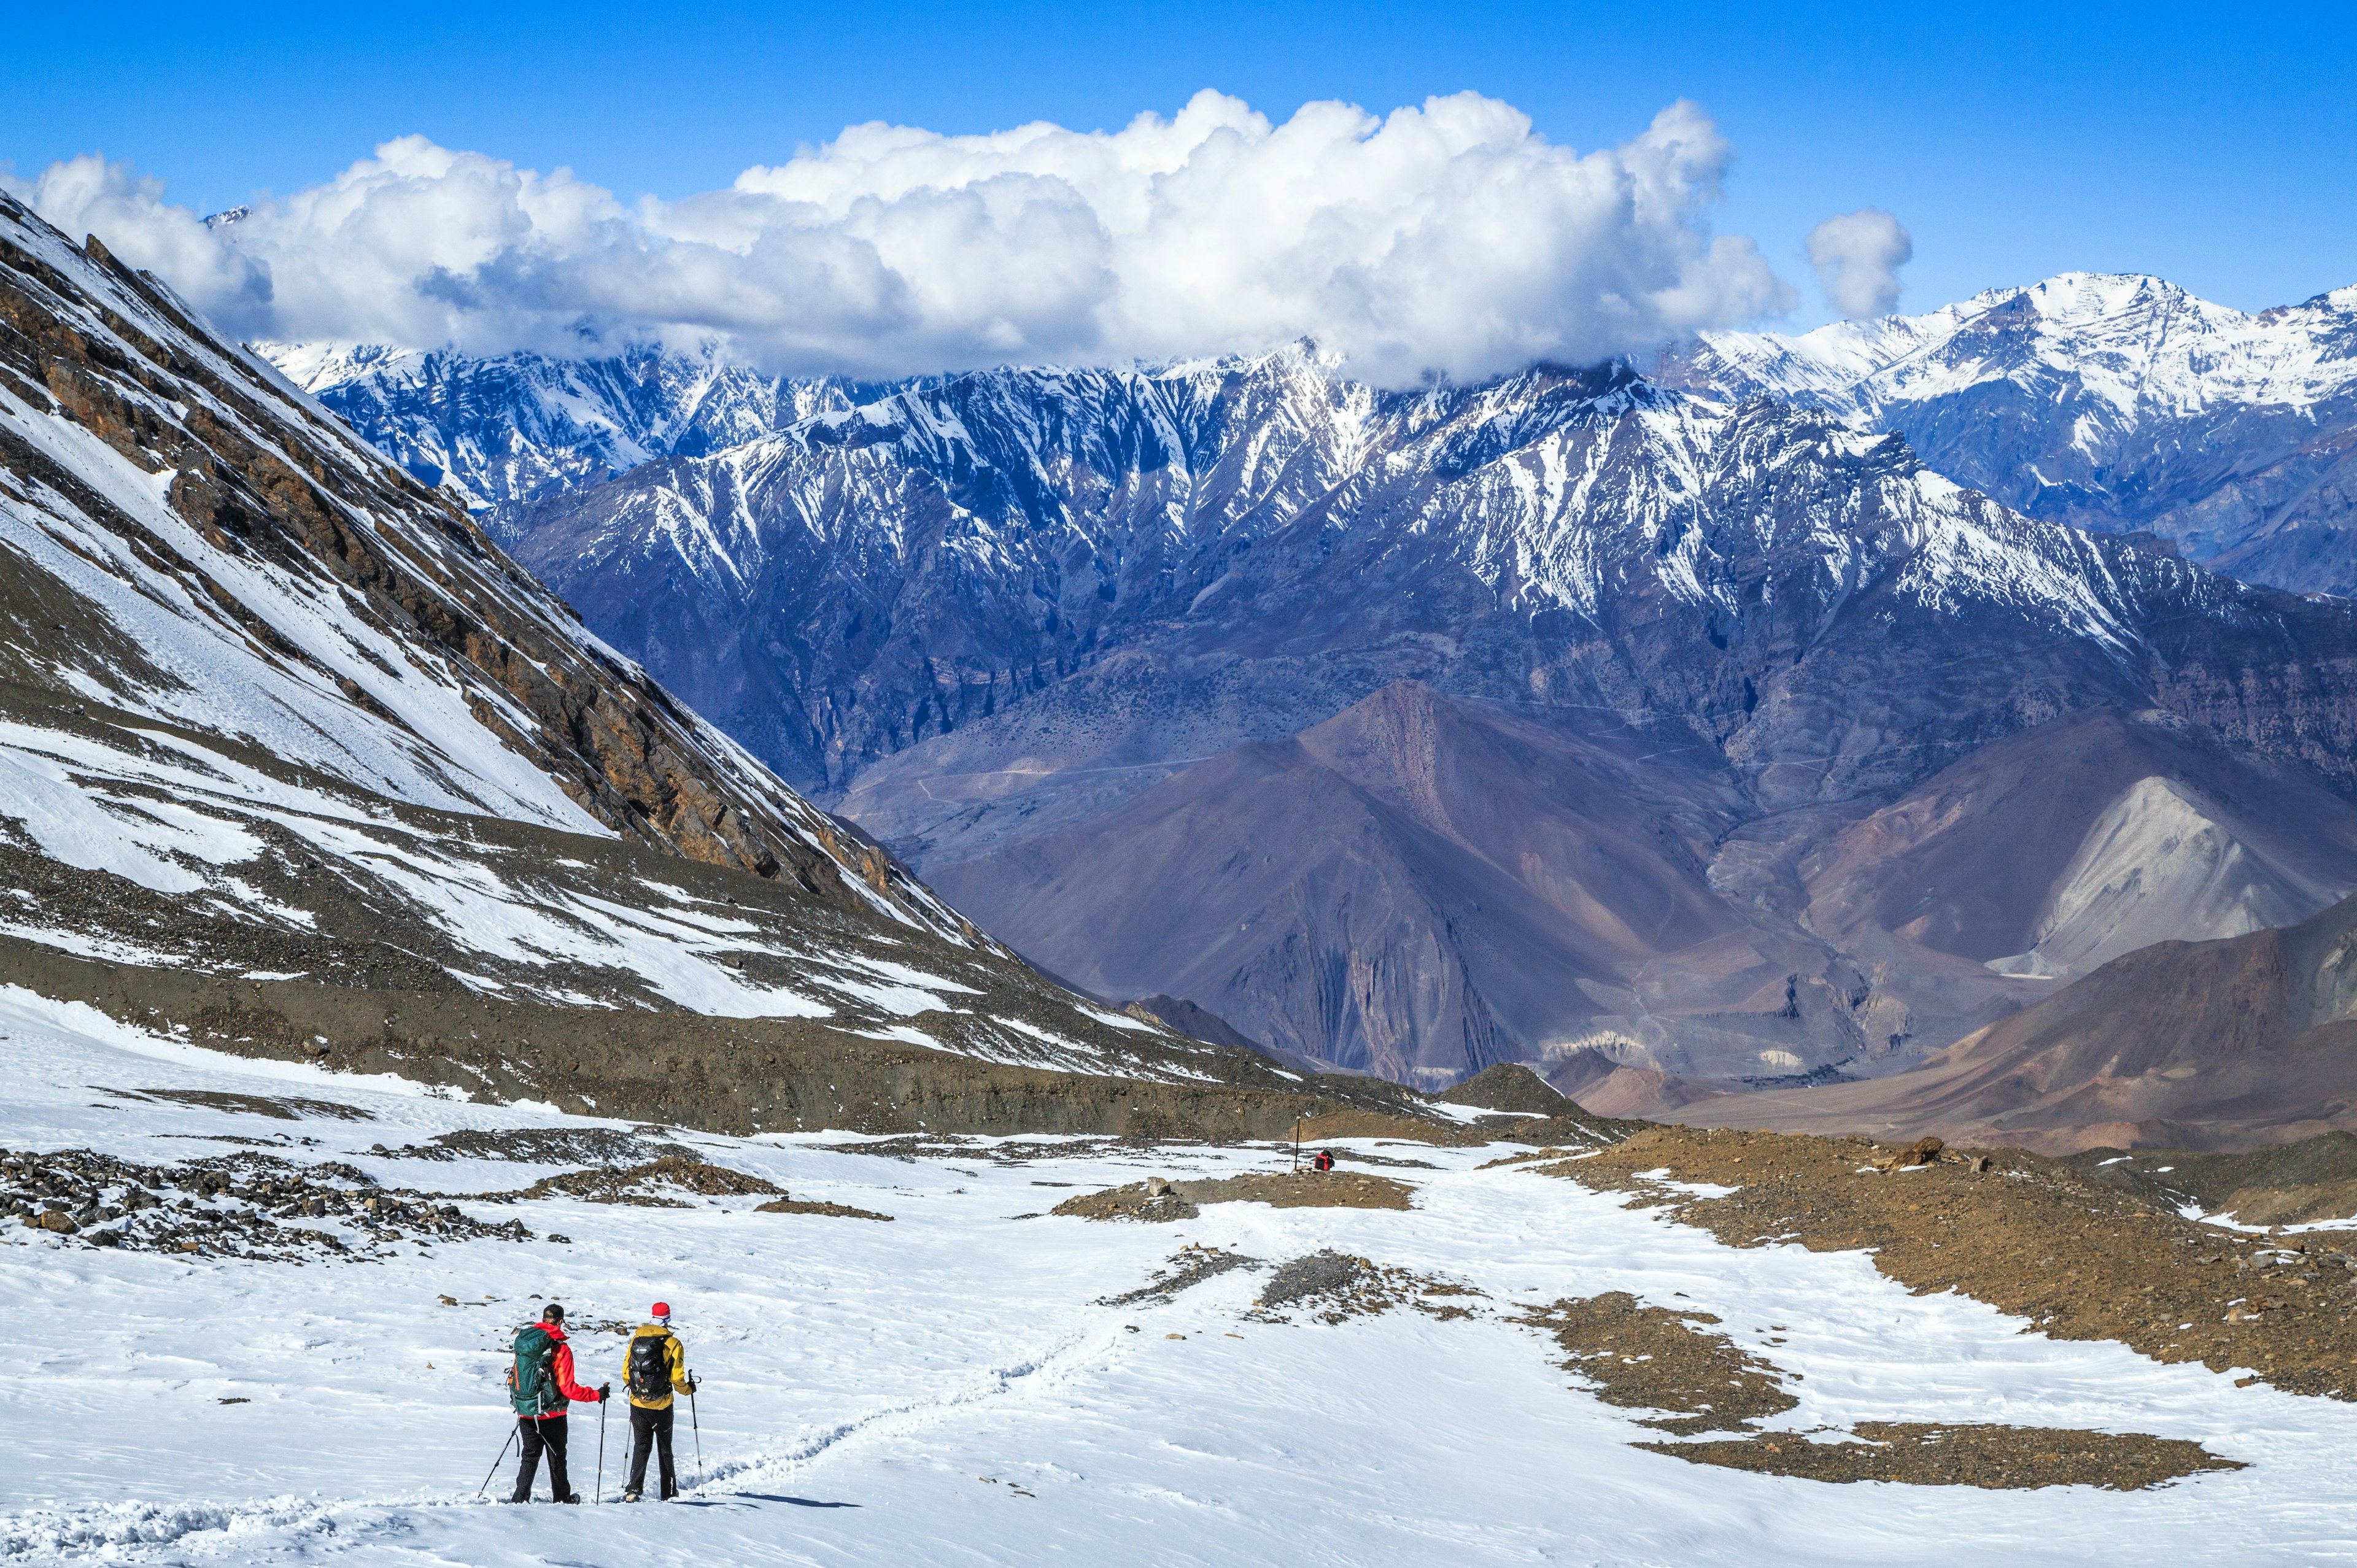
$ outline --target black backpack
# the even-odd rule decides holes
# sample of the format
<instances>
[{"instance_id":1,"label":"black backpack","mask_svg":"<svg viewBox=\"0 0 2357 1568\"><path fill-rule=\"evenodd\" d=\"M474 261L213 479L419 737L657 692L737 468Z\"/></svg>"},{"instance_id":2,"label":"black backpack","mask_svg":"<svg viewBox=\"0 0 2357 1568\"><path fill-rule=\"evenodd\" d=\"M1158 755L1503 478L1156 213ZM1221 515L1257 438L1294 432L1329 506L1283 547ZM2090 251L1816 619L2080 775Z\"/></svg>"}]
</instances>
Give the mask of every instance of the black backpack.
<instances>
[{"instance_id":1,"label":"black backpack","mask_svg":"<svg viewBox=\"0 0 2357 1568\"><path fill-rule=\"evenodd\" d=\"M656 1401L668 1397L673 1391L668 1349L673 1341L668 1334L640 1336L634 1338L627 1360L627 1382L630 1392L636 1399Z\"/></svg>"}]
</instances>

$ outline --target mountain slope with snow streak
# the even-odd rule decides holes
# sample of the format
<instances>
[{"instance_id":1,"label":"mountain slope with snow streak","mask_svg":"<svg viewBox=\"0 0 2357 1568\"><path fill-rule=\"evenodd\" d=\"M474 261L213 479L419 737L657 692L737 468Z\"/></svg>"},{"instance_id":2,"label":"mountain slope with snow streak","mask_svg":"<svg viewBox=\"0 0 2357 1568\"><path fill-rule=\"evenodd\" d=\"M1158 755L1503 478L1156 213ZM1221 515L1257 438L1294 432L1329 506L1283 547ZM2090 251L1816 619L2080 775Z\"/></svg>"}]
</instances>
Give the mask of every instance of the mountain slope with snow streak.
<instances>
[{"instance_id":1,"label":"mountain slope with snow streak","mask_svg":"<svg viewBox=\"0 0 2357 1568\"><path fill-rule=\"evenodd\" d=\"M2253 315L2215 305L2149 275L2069 273L2025 288L1998 288L1924 315L1835 324L1805 334L1714 333L1663 356L1667 379L1735 396L1769 396L1829 411L1905 435L1932 466L2029 514L2100 529L2150 529L2180 541L2188 553L2240 577L2307 592L2357 594L2357 285Z\"/></svg>"},{"instance_id":2,"label":"mountain slope with snow streak","mask_svg":"<svg viewBox=\"0 0 2357 1568\"><path fill-rule=\"evenodd\" d=\"M784 1045L877 1042L1037 1069L1200 1082L1262 1069L1249 1053L1216 1053L1064 992L984 938L869 841L813 807L593 634L456 508L404 475L261 361L218 338L163 286L0 200L0 958L25 983L160 1008L182 983L252 982L252 1017L204 1027L274 1052L405 1064L431 1077L442 1035L471 998L505 1006L517 1049L572 1061L614 1012L763 1020ZM346 1022L356 992L382 1017L357 1038ZM575 1059L569 1093L596 1094Z\"/></svg>"}]
</instances>

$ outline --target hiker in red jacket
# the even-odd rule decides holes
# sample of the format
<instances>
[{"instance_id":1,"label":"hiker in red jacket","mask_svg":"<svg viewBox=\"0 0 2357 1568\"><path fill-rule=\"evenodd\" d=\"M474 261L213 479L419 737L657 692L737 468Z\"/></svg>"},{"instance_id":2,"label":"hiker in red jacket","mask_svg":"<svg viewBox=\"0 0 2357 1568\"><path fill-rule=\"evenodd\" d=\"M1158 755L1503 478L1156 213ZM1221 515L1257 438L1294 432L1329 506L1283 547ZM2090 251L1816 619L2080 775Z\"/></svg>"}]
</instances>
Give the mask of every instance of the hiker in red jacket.
<instances>
[{"instance_id":1,"label":"hiker in red jacket","mask_svg":"<svg viewBox=\"0 0 2357 1568\"><path fill-rule=\"evenodd\" d=\"M514 1343L514 1363L509 1374L512 1405L518 1415L522 1435L521 1466L511 1503L527 1503L543 1449L547 1453L553 1501L577 1504L581 1499L570 1487L566 1466L567 1412L569 1401L602 1402L608 1397L609 1384L592 1390L576 1383L574 1357L563 1326L564 1307L551 1303L543 1313L542 1321L519 1331Z\"/></svg>"}]
</instances>

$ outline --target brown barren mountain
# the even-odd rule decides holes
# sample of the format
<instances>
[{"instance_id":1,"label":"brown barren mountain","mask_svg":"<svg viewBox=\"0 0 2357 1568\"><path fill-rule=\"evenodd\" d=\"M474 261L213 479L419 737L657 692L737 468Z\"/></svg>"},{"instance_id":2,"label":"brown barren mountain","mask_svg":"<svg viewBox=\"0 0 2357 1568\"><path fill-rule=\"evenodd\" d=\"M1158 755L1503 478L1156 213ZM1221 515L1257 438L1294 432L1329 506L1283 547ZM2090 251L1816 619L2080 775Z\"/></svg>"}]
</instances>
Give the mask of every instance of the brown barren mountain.
<instances>
[{"instance_id":1,"label":"brown barren mountain","mask_svg":"<svg viewBox=\"0 0 2357 1568\"><path fill-rule=\"evenodd\" d=\"M1861 1132L1883 1138L1934 1133L1953 1141L2008 1144L2057 1155L2098 1146L2221 1150L2286 1142L2357 1124L2357 897L2299 924L2210 942L2158 942L2113 961L2040 1004L1965 1037L1915 1069L1878 1080L1695 1101L1676 1113L1686 1123L1813 1132Z\"/></svg>"}]
</instances>

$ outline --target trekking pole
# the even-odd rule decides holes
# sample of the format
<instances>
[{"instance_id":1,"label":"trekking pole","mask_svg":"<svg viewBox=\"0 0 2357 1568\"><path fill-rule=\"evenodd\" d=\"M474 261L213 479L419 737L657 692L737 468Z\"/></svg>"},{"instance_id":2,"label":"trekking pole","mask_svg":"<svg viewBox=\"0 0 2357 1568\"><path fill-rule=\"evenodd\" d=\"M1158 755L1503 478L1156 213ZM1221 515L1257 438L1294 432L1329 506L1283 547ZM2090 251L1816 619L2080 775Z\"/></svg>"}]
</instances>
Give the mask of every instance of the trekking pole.
<instances>
[{"instance_id":1,"label":"trekking pole","mask_svg":"<svg viewBox=\"0 0 2357 1568\"><path fill-rule=\"evenodd\" d=\"M479 1488L478 1495L479 1500L487 1488L490 1480L504 1460L508 1447L515 1442L522 1428L511 1422L507 1440Z\"/></svg>"},{"instance_id":2,"label":"trekking pole","mask_svg":"<svg viewBox=\"0 0 2357 1568\"><path fill-rule=\"evenodd\" d=\"M602 1464L606 1433L607 1400L600 1399L599 1445L595 1491L593 1497L593 1505L602 1503Z\"/></svg>"},{"instance_id":3,"label":"trekking pole","mask_svg":"<svg viewBox=\"0 0 2357 1568\"><path fill-rule=\"evenodd\" d=\"M697 1417L694 1389L696 1381L691 1368L689 1374L692 1431L695 1445L697 1477L696 1486L700 1492L702 1483L702 1466L700 1442L700 1423Z\"/></svg>"}]
</instances>

